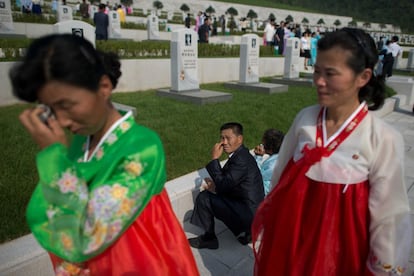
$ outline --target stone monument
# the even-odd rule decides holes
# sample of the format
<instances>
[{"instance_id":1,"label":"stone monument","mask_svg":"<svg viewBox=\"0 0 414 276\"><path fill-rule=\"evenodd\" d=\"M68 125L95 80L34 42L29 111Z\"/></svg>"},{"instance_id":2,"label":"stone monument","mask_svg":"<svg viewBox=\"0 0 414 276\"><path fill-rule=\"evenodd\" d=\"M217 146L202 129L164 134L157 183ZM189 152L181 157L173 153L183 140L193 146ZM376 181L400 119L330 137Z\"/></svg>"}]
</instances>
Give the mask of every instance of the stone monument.
<instances>
[{"instance_id":1,"label":"stone monument","mask_svg":"<svg viewBox=\"0 0 414 276\"><path fill-rule=\"evenodd\" d=\"M0 34L10 34L14 33L13 19L12 16L10 0L0 0Z\"/></svg>"},{"instance_id":2,"label":"stone monument","mask_svg":"<svg viewBox=\"0 0 414 276\"><path fill-rule=\"evenodd\" d=\"M407 69L412 70L414 70L414 49L410 49L410 51L408 57L407 65Z\"/></svg>"},{"instance_id":3,"label":"stone monument","mask_svg":"<svg viewBox=\"0 0 414 276\"><path fill-rule=\"evenodd\" d=\"M108 38L114 39L119 38L121 38L121 25L119 15L117 11L109 11L108 16L109 20L108 33Z\"/></svg>"},{"instance_id":4,"label":"stone monument","mask_svg":"<svg viewBox=\"0 0 414 276\"><path fill-rule=\"evenodd\" d=\"M312 74L310 73L307 75L310 77L303 78L299 77L300 66L302 62L300 56L300 42L299 38L294 37L287 39L286 46L284 53L285 57L284 66L284 71L283 78L273 78L272 81L273 83L286 84L302 85L309 86L313 86L313 79L311 78Z\"/></svg>"},{"instance_id":5,"label":"stone monument","mask_svg":"<svg viewBox=\"0 0 414 276\"><path fill-rule=\"evenodd\" d=\"M197 104L202 104L226 101L232 100L232 94L205 90L200 90L198 79L198 44L197 46L198 35L193 29L183 28L172 32L171 45L171 63L170 67L171 77L171 89L158 89L157 95L172 98L179 100L191 102Z\"/></svg>"},{"instance_id":6,"label":"stone monument","mask_svg":"<svg viewBox=\"0 0 414 276\"><path fill-rule=\"evenodd\" d=\"M287 39L286 44L285 53L284 74L284 78L290 79L299 77L300 51L300 42L299 38L294 37L292 38Z\"/></svg>"},{"instance_id":7,"label":"stone monument","mask_svg":"<svg viewBox=\"0 0 414 276\"><path fill-rule=\"evenodd\" d=\"M159 31L159 24L158 17L153 13L151 13L147 18L147 36L148 40L157 40L160 38Z\"/></svg>"},{"instance_id":8,"label":"stone monument","mask_svg":"<svg viewBox=\"0 0 414 276\"><path fill-rule=\"evenodd\" d=\"M229 82L224 85L227 87L238 89L248 90L252 92L256 92L269 94L277 92L286 92L289 88L285 85L259 82L259 65L260 43L260 38L255 34L246 34L241 37L240 54L239 78L239 82Z\"/></svg>"},{"instance_id":9,"label":"stone monument","mask_svg":"<svg viewBox=\"0 0 414 276\"><path fill-rule=\"evenodd\" d=\"M90 19L94 20L92 19L94 19L94 14L98 12L99 12L99 10L98 6L94 5L90 4L92 5L89 5L90 11Z\"/></svg>"},{"instance_id":10,"label":"stone monument","mask_svg":"<svg viewBox=\"0 0 414 276\"><path fill-rule=\"evenodd\" d=\"M83 21L75 20L68 20L70 21L65 21L59 22L53 25L53 31L56 33L69 33L80 36L88 40L95 46L95 27Z\"/></svg>"},{"instance_id":11,"label":"stone monument","mask_svg":"<svg viewBox=\"0 0 414 276\"><path fill-rule=\"evenodd\" d=\"M58 5L58 22L69 21L73 20L72 9L70 6L64 5Z\"/></svg>"}]
</instances>

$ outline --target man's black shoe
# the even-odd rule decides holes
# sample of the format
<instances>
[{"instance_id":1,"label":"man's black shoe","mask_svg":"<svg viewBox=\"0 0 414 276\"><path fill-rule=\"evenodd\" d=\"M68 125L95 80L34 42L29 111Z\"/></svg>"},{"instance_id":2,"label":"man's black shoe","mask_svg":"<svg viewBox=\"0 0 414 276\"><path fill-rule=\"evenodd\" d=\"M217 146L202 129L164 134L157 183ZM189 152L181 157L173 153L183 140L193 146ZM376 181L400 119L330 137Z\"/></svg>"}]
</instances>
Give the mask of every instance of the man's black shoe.
<instances>
[{"instance_id":1,"label":"man's black shoe","mask_svg":"<svg viewBox=\"0 0 414 276\"><path fill-rule=\"evenodd\" d=\"M243 233L243 234L238 236L237 239L242 245L246 245L250 243L252 241L251 234L249 233Z\"/></svg>"},{"instance_id":2,"label":"man's black shoe","mask_svg":"<svg viewBox=\"0 0 414 276\"><path fill-rule=\"evenodd\" d=\"M204 248L213 249L218 249L219 245L217 237L210 238L206 238L205 235L202 235L195 238L192 238L188 239L189 243L191 247L200 249Z\"/></svg>"}]
</instances>

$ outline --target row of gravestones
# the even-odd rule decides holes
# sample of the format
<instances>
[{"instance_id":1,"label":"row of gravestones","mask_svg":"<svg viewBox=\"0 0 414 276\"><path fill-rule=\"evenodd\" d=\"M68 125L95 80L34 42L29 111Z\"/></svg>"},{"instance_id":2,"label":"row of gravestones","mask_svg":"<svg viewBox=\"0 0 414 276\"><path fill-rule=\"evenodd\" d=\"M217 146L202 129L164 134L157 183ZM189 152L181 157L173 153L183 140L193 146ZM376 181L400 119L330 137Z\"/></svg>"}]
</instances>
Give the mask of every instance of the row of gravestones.
<instances>
[{"instance_id":1,"label":"row of gravestones","mask_svg":"<svg viewBox=\"0 0 414 276\"><path fill-rule=\"evenodd\" d=\"M95 44L95 28L89 24L82 21L74 20L73 19L72 7L65 5L58 4L57 16L58 22L53 27L53 31L59 33L67 33L67 32L84 37ZM11 9L10 0L0 0L0 34L14 34L14 29ZM117 39L121 38L121 25L119 15L117 12L112 10L108 14L109 19L108 38ZM154 12L147 16L147 33L149 41L159 39L159 31L158 18ZM92 5L91 7L90 18L93 19L94 15L98 10L97 6Z\"/></svg>"},{"instance_id":2,"label":"row of gravestones","mask_svg":"<svg viewBox=\"0 0 414 276\"><path fill-rule=\"evenodd\" d=\"M198 37L196 32L190 29L183 29L173 31L171 42L171 91L179 92L199 90L198 73L198 52L197 41ZM260 38L255 34L247 34L242 36L240 50L239 83L244 84L259 83L259 64ZM291 38L287 40L286 53L284 68L284 78L290 79L299 77L299 66L300 42L298 38Z\"/></svg>"}]
</instances>

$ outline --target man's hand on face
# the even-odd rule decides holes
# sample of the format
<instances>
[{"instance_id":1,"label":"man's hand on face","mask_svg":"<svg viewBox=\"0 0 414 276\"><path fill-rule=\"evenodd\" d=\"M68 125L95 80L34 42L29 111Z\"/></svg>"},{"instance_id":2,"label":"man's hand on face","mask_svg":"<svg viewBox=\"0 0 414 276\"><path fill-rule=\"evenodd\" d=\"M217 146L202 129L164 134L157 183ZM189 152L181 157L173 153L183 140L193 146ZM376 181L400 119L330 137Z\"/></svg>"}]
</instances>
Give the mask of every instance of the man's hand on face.
<instances>
[{"instance_id":1,"label":"man's hand on face","mask_svg":"<svg viewBox=\"0 0 414 276\"><path fill-rule=\"evenodd\" d=\"M212 157L213 161L215 159L219 159L221 156L223 152L223 145L220 141L219 143L217 143L213 146L212 151Z\"/></svg>"}]
</instances>

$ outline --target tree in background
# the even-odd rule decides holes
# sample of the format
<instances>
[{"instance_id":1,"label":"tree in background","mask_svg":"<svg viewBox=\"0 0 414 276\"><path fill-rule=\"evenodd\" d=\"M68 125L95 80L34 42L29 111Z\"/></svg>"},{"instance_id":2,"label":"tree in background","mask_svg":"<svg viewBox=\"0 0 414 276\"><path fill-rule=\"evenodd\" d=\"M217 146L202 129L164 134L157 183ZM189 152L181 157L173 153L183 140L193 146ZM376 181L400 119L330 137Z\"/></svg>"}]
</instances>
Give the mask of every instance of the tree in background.
<instances>
[{"instance_id":1,"label":"tree in background","mask_svg":"<svg viewBox=\"0 0 414 276\"><path fill-rule=\"evenodd\" d=\"M305 25L303 26L307 28L309 27L309 20L305 17L304 17L301 22L303 24L301 25Z\"/></svg>"},{"instance_id":2,"label":"tree in background","mask_svg":"<svg viewBox=\"0 0 414 276\"><path fill-rule=\"evenodd\" d=\"M161 10L163 7L163 6L162 2L157 0L158 1L154 1L153 3L153 7L157 9L157 10Z\"/></svg>"},{"instance_id":3,"label":"tree in background","mask_svg":"<svg viewBox=\"0 0 414 276\"><path fill-rule=\"evenodd\" d=\"M181 5L180 10L186 13L190 11L190 9L187 4L186 5L185 3Z\"/></svg>"},{"instance_id":4,"label":"tree in background","mask_svg":"<svg viewBox=\"0 0 414 276\"><path fill-rule=\"evenodd\" d=\"M317 21L318 26L319 25L320 26L325 24L324 20L321 18Z\"/></svg>"},{"instance_id":5,"label":"tree in background","mask_svg":"<svg viewBox=\"0 0 414 276\"><path fill-rule=\"evenodd\" d=\"M340 20L338 19L336 19L333 24L337 27L335 28L337 28L342 24Z\"/></svg>"},{"instance_id":6,"label":"tree in background","mask_svg":"<svg viewBox=\"0 0 414 276\"><path fill-rule=\"evenodd\" d=\"M268 18L269 20L273 20L276 21L276 18L274 14L272 13L270 13Z\"/></svg>"},{"instance_id":7,"label":"tree in background","mask_svg":"<svg viewBox=\"0 0 414 276\"><path fill-rule=\"evenodd\" d=\"M209 16L210 16L210 15L215 13L215 9L210 5L205 11Z\"/></svg>"},{"instance_id":8,"label":"tree in background","mask_svg":"<svg viewBox=\"0 0 414 276\"><path fill-rule=\"evenodd\" d=\"M230 14L230 21L228 25L229 29L230 27L230 32L232 32L234 28L238 27L237 26L236 21L235 23L234 17L238 15L238 11L233 7L229 7L231 8L228 8L226 12L229 14Z\"/></svg>"},{"instance_id":9,"label":"tree in background","mask_svg":"<svg viewBox=\"0 0 414 276\"><path fill-rule=\"evenodd\" d=\"M381 23L380 22L379 26L381 30L386 29L387 26L385 25L387 24Z\"/></svg>"},{"instance_id":10,"label":"tree in background","mask_svg":"<svg viewBox=\"0 0 414 276\"><path fill-rule=\"evenodd\" d=\"M348 27L355 27L353 28L357 27L357 23L356 20L351 20L353 21L348 22Z\"/></svg>"},{"instance_id":11,"label":"tree in background","mask_svg":"<svg viewBox=\"0 0 414 276\"><path fill-rule=\"evenodd\" d=\"M294 22L294 20L292 16L290 15L288 15L285 19L286 22L289 23Z\"/></svg>"},{"instance_id":12,"label":"tree in background","mask_svg":"<svg viewBox=\"0 0 414 276\"><path fill-rule=\"evenodd\" d=\"M252 19L250 20L258 18L258 16L256 12L251 9L250 9L247 14L246 17Z\"/></svg>"},{"instance_id":13,"label":"tree in background","mask_svg":"<svg viewBox=\"0 0 414 276\"><path fill-rule=\"evenodd\" d=\"M371 28L371 23L369 22L364 22L363 25L364 28L367 29Z\"/></svg>"}]
</instances>

